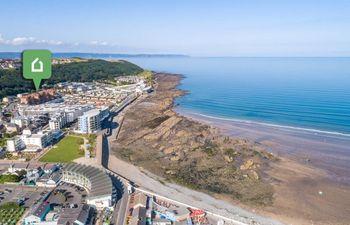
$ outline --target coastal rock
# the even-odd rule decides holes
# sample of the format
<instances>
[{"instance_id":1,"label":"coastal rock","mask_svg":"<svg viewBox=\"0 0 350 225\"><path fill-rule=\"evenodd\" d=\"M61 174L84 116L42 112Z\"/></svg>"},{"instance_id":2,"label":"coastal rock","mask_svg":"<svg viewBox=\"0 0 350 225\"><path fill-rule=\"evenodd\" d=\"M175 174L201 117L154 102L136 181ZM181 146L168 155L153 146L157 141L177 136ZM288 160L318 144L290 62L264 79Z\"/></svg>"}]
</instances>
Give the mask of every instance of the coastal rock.
<instances>
[{"instance_id":1,"label":"coastal rock","mask_svg":"<svg viewBox=\"0 0 350 225\"><path fill-rule=\"evenodd\" d=\"M167 132L174 126L181 121L181 118L176 117L172 117L161 123L155 130L154 128L153 132L145 136L144 137L145 140L156 140L163 136L166 132Z\"/></svg>"},{"instance_id":2,"label":"coastal rock","mask_svg":"<svg viewBox=\"0 0 350 225\"><path fill-rule=\"evenodd\" d=\"M166 132L163 134L163 139L164 139L168 138L171 134L171 131L170 130Z\"/></svg>"},{"instance_id":3,"label":"coastal rock","mask_svg":"<svg viewBox=\"0 0 350 225\"><path fill-rule=\"evenodd\" d=\"M176 135L178 137L184 137L188 134L187 133L185 130L181 130L177 132Z\"/></svg>"},{"instance_id":4,"label":"coastal rock","mask_svg":"<svg viewBox=\"0 0 350 225\"><path fill-rule=\"evenodd\" d=\"M113 143L112 150L118 157L131 161L125 154L125 149L129 149L131 154L134 158L132 164L141 165L156 175L161 176L181 178L181 184L188 185L216 193L225 193L242 200L250 200L255 203L271 202L271 188L266 188L266 184L263 179L259 179L259 172L263 170L268 163L267 159L260 154L255 155L252 143L243 140L237 140L222 136L219 130L180 115L172 111L173 104L172 99L183 92L176 90L180 77L179 76L156 74L158 85L154 93L145 97L145 101L152 103L152 107L147 107L139 100L125 111L125 118L118 136L118 141ZM262 165L260 168L253 169L255 165Z\"/></svg>"},{"instance_id":5,"label":"coastal rock","mask_svg":"<svg viewBox=\"0 0 350 225\"><path fill-rule=\"evenodd\" d=\"M180 160L180 156L176 155L177 156L173 156L169 159L172 161L176 161Z\"/></svg>"},{"instance_id":6,"label":"coastal rock","mask_svg":"<svg viewBox=\"0 0 350 225\"><path fill-rule=\"evenodd\" d=\"M229 163L233 161L233 157L225 155L224 157L225 161Z\"/></svg>"},{"instance_id":7,"label":"coastal rock","mask_svg":"<svg viewBox=\"0 0 350 225\"><path fill-rule=\"evenodd\" d=\"M177 146L173 146L168 148L167 148L163 150L163 153L166 154L170 154L174 153L177 149Z\"/></svg>"},{"instance_id":8,"label":"coastal rock","mask_svg":"<svg viewBox=\"0 0 350 225\"><path fill-rule=\"evenodd\" d=\"M198 148L200 145L198 142L192 141L189 143L190 148L193 149Z\"/></svg>"},{"instance_id":9,"label":"coastal rock","mask_svg":"<svg viewBox=\"0 0 350 225\"><path fill-rule=\"evenodd\" d=\"M176 173L176 171L172 170L167 170L166 169L165 174L170 175L175 175Z\"/></svg>"},{"instance_id":10,"label":"coastal rock","mask_svg":"<svg viewBox=\"0 0 350 225\"><path fill-rule=\"evenodd\" d=\"M151 146L154 148L156 148L158 145L158 143L155 143Z\"/></svg>"},{"instance_id":11,"label":"coastal rock","mask_svg":"<svg viewBox=\"0 0 350 225\"><path fill-rule=\"evenodd\" d=\"M253 170L251 170L250 172L249 170L248 177L255 180L259 180L259 175L257 174L258 173Z\"/></svg>"},{"instance_id":12,"label":"coastal rock","mask_svg":"<svg viewBox=\"0 0 350 225\"><path fill-rule=\"evenodd\" d=\"M254 164L254 161L251 159L248 160L243 164L240 166L240 169L243 170L247 170L251 169Z\"/></svg>"}]
</instances>

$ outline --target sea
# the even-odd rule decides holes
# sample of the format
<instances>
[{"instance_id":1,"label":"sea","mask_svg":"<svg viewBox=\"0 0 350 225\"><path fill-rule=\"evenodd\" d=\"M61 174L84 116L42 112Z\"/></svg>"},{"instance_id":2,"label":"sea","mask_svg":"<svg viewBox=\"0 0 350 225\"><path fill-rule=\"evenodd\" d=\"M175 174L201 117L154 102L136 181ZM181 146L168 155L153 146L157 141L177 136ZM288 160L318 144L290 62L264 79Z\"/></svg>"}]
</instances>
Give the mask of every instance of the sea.
<instances>
[{"instance_id":1,"label":"sea","mask_svg":"<svg viewBox=\"0 0 350 225\"><path fill-rule=\"evenodd\" d=\"M146 69L162 72L176 73L185 76L178 88L188 91L188 94L176 100L177 108L210 118L240 121L262 124L268 126L278 126L293 129L333 134L350 137L350 58L305 57L262 57L256 58L252 57L202 57L138 55L108 54L64 53L59 53L56 57L70 57L74 56L92 58L117 59L123 58L136 64ZM14 53L0 53L0 58L19 57Z\"/></svg>"},{"instance_id":2,"label":"sea","mask_svg":"<svg viewBox=\"0 0 350 225\"><path fill-rule=\"evenodd\" d=\"M245 138L260 143L266 143L265 148L272 153L294 159L303 164L307 164L322 169L330 180L339 184L350 185L350 58L219 58L197 57L157 58L144 57L127 59L145 68L152 70L180 74L185 76L178 88L185 90L189 93L176 99L176 111L182 114L224 129L225 133L231 136Z\"/></svg>"},{"instance_id":3,"label":"sea","mask_svg":"<svg viewBox=\"0 0 350 225\"><path fill-rule=\"evenodd\" d=\"M145 68L153 70L180 74L185 76L178 88L188 91L187 95L177 99L177 107L200 115L218 119L247 121L272 126L286 127L293 129L304 130L341 135L350 137L350 58L210 58L180 57L178 58L133 58L129 60Z\"/></svg>"}]
</instances>

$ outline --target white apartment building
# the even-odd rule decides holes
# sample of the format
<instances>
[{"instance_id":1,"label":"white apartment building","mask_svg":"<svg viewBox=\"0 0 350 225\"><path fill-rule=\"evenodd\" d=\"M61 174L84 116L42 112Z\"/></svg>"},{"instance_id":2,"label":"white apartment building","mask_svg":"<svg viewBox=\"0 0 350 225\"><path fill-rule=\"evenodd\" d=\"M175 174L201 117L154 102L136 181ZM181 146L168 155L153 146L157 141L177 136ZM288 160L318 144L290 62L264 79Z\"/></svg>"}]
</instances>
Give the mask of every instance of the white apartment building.
<instances>
[{"instance_id":1,"label":"white apartment building","mask_svg":"<svg viewBox=\"0 0 350 225\"><path fill-rule=\"evenodd\" d=\"M78 132L85 133L95 133L101 129L101 125L100 110L96 109L93 109L86 112L81 116L79 117L78 122Z\"/></svg>"},{"instance_id":2,"label":"white apartment building","mask_svg":"<svg viewBox=\"0 0 350 225\"><path fill-rule=\"evenodd\" d=\"M25 145L21 138L19 136L15 136L15 137L9 140L7 140L7 151L12 152L20 151L21 150L25 148Z\"/></svg>"},{"instance_id":3,"label":"white apartment building","mask_svg":"<svg viewBox=\"0 0 350 225\"><path fill-rule=\"evenodd\" d=\"M61 128L60 121L54 118L55 119L50 119L49 124L50 129L53 130L59 130Z\"/></svg>"},{"instance_id":4,"label":"white apartment building","mask_svg":"<svg viewBox=\"0 0 350 225\"><path fill-rule=\"evenodd\" d=\"M47 140L46 135L42 134L33 134L29 136L25 135L21 135L21 138L25 145L26 146L36 147L40 149L47 145Z\"/></svg>"},{"instance_id":5,"label":"white apartment building","mask_svg":"<svg viewBox=\"0 0 350 225\"><path fill-rule=\"evenodd\" d=\"M81 110L67 110L66 112L67 118L67 122L70 123L77 119L78 117L79 116L83 114L81 113L80 115L79 112Z\"/></svg>"},{"instance_id":6,"label":"white apartment building","mask_svg":"<svg viewBox=\"0 0 350 225\"><path fill-rule=\"evenodd\" d=\"M50 144L53 138L53 134L49 131L45 132L41 131L36 134L24 134L16 136L13 138L7 141L7 149L9 152L13 152L22 150L27 151L36 151L40 149L44 148Z\"/></svg>"},{"instance_id":7,"label":"white apartment building","mask_svg":"<svg viewBox=\"0 0 350 225\"><path fill-rule=\"evenodd\" d=\"M65 112L60 112L62 113L58 113L52 116L49 122L49 126L51 130L58 130L64 127L67 123L67 116Z\"/></svg>"},{"instance_id":8,"label":"white apartment building","mask_svg":"<svg viewBox=\"0 0 350 225\"><path fill-rule=\"evenodd\" d=\"M49 126L51 130L58 130L63 128L67 123L71 123L75 121L80 117L78 116L82 116L84 112L88 111L93 107L91 106L77 106L75 107L70 107L57 109L56 113L52 115L50 120L49 122Z\"/></svg>"},{"instance_id":9,"label":"white apartment building","mask_svg":"<svg viewBox=\"0 0 350 225\"><path fill-rule=\"evenodd\" d=\"M74 121L84 114L84 112L86 112L92 109L92 107L90 106L84 106L80 107L67 109L65 111L67 115L67 122L69 123Z\"/></svg>"},{"instance_id":10,"label":"white apartment building","mask_svg":"<svg viewBox=\"0 0 350 225\"><path fill-rule=\"evenodd\" d=\"M27 126L29 121L27 121L29 120L23 117L16 117L11 119L11 123L16 124L18 127L23 128L25 126Z\"/></svg>"}]
</instances>

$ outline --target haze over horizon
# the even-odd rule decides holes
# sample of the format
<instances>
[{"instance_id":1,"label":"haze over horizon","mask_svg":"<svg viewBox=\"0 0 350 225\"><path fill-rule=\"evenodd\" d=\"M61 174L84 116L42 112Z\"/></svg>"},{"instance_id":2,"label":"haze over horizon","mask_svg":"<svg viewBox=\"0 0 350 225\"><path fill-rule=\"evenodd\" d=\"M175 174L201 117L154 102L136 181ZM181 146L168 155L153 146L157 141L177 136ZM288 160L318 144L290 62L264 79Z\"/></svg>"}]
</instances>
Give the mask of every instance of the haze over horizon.
<instances>
[{"instance_id":1,"label":"haze over horizon","mask_svg":"<svg viewBox=\"0 0 350 225\"><path fill-rule=\"evenodd\" d=\"M265 1L252 0L248 1L178 1L174 2L157 0L153 0L145 2L131 1L125 2L121 1L87 2L81 0L72 2L67 1L51 2L40 0L35 3L14 1L8 2L0 17L1 21L12 21L2 24L0 31L0 52L19 52L25 49L42 48L57 52L119 53L124 54L181 54L195 56L350 56L350 7L350 2L345 0L327 1L277 1L273 0Z\"/></svg>"}]
</instances>

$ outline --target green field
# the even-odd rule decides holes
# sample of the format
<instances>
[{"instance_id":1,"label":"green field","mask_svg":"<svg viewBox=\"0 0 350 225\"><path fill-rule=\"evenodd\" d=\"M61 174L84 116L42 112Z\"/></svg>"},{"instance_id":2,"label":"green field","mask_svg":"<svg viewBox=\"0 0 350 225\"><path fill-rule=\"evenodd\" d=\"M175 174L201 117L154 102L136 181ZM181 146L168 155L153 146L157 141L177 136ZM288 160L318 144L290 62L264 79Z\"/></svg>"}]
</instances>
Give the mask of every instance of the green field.
<instances>
[{"instance_id":1,"label":"green field","mask_svg":"<svg viewBox=\"0 0 350 225\"><path fill-rule=\"evenodd\" d=\"M83 143L83 138L70 136L66 136L54 147L42 157L40 159L41 162L61 162L63 163L70 162L77 158L84 156L84 151L80 149L80 147Z\"/></svg>"},{"instance_id":2,"label":"green field","mask_svg":"<svg viewBox=\"0 0 350 225\"><path fill-rule=\"evenodd\" d=\"M6 182L19 182L21 179L22 178L16 175L11 175L11 174L9 175L0 175L0 184L4 184Z\"/></svg>"},{"instance_id":3,"label":"green field","mask_svg":"<svg viewBox=\"0 0 350 225\"><path fill-rule=\"evenodd\" d=\"M25 208L16 204L17 203L10 202L0 206L0 224L11 224L15 225L21 217L23 214L25 210Z\"/></svg>"}]
</instances>

